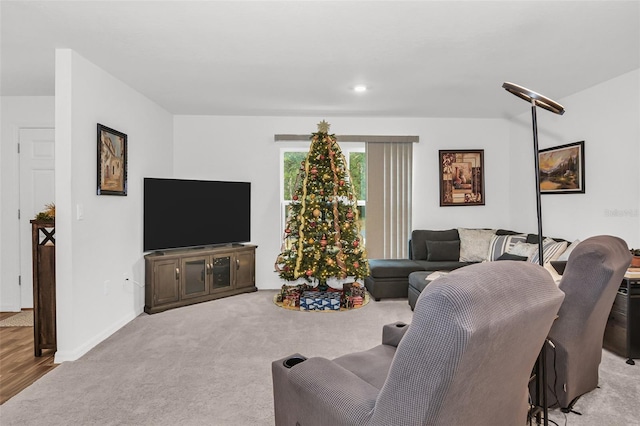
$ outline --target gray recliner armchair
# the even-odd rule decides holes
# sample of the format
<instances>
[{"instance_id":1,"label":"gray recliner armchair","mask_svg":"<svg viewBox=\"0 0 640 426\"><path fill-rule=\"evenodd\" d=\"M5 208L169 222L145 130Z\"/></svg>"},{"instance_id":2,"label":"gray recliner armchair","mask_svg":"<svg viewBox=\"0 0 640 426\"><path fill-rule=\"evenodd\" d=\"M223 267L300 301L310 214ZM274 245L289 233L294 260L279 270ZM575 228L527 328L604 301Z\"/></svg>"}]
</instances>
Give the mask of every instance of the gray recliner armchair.
<instances>
[{"instance_id":1,"label":"gray recliner armchair","mask_svg":"<svg viewBox=\"0 0 640 426\"><path fill-rule=\"evenodd\" d=\"M611 236L595 236L582 241L571 253L558 288L565 293L565 299L558 313L558 319L553 323L548 339L552 342L547 349L547 360L546 364L548 391L547 398L549 406L558 405L566 411L571 409L577 398L597 387L599 365L601 361L604 332L610 311L626 270L630 264L631 256L626 243L619 238Z\"/></svg>"},{"instance_id":2,"label":"gray recliner armchair","mask_svg":"<svg viewBox=\"0 0 640 426\"><path fill-rule=\"evenodd\" d=\"M511 425L525 424L528 410L528 383L533 366L564 297L547 271L539 266L522 262L504 261L473 265L455 271L432 282L420 295L410 325L398 323L384 326L382 344L367 351L350 354L331 360L323 358L306 358L298 354L272 362L275 418L276 425L306 426L319 425Z\"/></svg>"}]
</instances>

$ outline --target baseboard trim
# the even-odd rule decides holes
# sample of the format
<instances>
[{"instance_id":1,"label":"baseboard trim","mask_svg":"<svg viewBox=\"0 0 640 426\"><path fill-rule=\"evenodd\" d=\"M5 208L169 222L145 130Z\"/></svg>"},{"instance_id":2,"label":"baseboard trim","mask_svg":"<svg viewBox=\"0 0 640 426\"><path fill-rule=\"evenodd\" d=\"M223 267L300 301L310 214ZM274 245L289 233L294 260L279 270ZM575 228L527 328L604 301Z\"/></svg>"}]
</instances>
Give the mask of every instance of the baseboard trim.
<instances>
[{"instance_id":1,"label":"baseboard trim","mask_svg":"<svg viewBox=\"0 0 640 426\"><path fill-rule=\"evenodd\" d=\"M130 312L119 320L106 329L75 349L67 351L63 351L57 350L54 357L54 363L58 364L69 361L75 361L77 360L121 328L137 317L140 313Z\"/></svg>"},{"instance_id":2,"label":"baseboard trim","mask_svg":"<svg viewBox=\"0 0 640 426\"><path fill-rule=\"evenodd\" d=\"M21 310L21 308L17 305L12 305L0 305L0 312L20 312Z\"/></svg>"}]
</instances>

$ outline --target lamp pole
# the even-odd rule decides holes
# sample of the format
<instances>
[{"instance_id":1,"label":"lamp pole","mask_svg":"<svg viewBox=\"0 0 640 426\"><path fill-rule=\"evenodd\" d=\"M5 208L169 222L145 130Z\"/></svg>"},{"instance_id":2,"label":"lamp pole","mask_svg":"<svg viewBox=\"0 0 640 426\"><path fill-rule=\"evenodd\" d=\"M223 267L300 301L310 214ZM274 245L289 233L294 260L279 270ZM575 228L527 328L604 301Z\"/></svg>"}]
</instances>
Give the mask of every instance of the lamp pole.
<instances>
[{"instance_id":1,"label":"lamp pole","mask_svg":"<svg viewBox=\"0 0 640 426\"><path fill-rule=\"evenodd\" d=\"M564 107L558 103L538 93L524 87L509 82L505 82L502 87L514 95L526 101L531 103L535 175L538 237L538 254L540 266L544 266L541 198L540 181L540 170L538 148L538 140L537 123L536 106L539 106L549 111L559 115L564 114ZM546 340L536 362L536 405L542 409L542 414L538 410L536 414L537 423L540 424L540 416L543 415L543 422L544 426L548 426L547 388L546 365Z\"/></svg>"},{"instance_id":2,"label":"lamp pole","mask_svg":"<svg viewBox=\"0 0 640 426\"><path fill-rule=\"evenodd\" d=\"M535 101L532 97L531 104L532 121L533 135L535 175L536 195L537 219L538 241L538 250L539 264L544 267L543 252L543 242L542 219L541 197L540 184L540 170L539 166L538 143L537 118Z\"/></svg>"}]
</instances>

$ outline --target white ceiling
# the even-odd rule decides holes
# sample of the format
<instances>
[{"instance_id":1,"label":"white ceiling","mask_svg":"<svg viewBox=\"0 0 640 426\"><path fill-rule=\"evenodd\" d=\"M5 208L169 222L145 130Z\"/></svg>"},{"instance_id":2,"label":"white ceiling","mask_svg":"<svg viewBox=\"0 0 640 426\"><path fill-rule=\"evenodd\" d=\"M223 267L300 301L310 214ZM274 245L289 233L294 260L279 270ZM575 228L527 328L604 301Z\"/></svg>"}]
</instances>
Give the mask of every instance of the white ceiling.
<instances>
[{"instance_id":1,"label":"white ceiling","mask_svg":"<svg viewBox=\"0 0 640 426\"><path fill-rule=\"evenodd\" d=\"M640 1L209 1L0 1L1 34L1 95L54 95L54 48L71 48L174 114L301 116L476 117L505 117L528 110L527 104L501 89L504 80L523 85L554 99L560 99L640 67ZM350 89L359 82L370 86L368 93L359 94Z\"/></svg>"}]
</instances>

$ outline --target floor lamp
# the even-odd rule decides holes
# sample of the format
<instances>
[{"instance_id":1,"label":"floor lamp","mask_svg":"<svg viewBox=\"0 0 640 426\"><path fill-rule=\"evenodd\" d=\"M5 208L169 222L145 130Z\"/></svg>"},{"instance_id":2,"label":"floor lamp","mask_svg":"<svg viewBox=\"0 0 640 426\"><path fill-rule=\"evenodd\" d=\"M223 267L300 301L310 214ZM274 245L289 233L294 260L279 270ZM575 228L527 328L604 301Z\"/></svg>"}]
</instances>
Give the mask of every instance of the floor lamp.
<instances>
[{"instance_id":1,"label":"floor lamp","mask_svg":"<svg viewBox=\"0 0 640 426\"><path fill-rule=\"evenodd\" d=\"M540 265L544 267L543 250L543 243L542 220L540 182L539 169L538 141L537 126L536 106L540 107L559 115L564 113L564 107L558 103L536 92L509 82L504 82L502 88L526 101L531 103L534 152L536 196L538 234L538 260ZM542 409L542 413L544 417L544 425L548 426L547 388L546 365L546 341L542 348L537 360L536 389L537 402L542 402L537 406ZM536 414L538 425L540 422L540 410Z\"/></svg>"},{"instance_id":2,"label":"floor lamp","mask_svg":"<svg viewBox=\"0 0 640 426\"><path fill-rule=\"evenodd\" d=\"M564 113L564 107L558 103L538 93L524 87L508 82L504 82L502 87L509 92L530 103L531 107L533 134L534 154L535 174L536 196L538 234L538 250L539 254L538 258L540 266L544 266L543 251L542 212L541 207L540 177L539 172L538 139L537 126L536 106L540 107L559 115Z\"/></svg>"}]
</instances>

